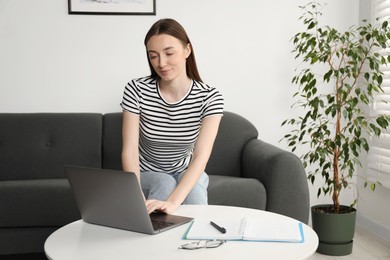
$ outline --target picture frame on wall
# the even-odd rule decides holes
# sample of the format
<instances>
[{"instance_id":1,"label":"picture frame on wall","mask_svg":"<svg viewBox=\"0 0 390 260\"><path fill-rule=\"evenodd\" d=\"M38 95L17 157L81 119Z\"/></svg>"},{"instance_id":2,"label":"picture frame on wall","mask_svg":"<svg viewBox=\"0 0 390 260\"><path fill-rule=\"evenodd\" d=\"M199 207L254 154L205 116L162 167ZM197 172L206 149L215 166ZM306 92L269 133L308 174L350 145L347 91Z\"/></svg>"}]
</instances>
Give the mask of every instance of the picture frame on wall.
<instances>
[{"instance_id":1,"label":"picture frame on wall","mask_svg":"<svg viewBox=\"0 0 390 260\"><path fill-rule=\"evenodd\" d=\"M92 14L115 15L156 15L156 0L68 0L68 10L69 14Z\"/></svg>"}]
</instances>

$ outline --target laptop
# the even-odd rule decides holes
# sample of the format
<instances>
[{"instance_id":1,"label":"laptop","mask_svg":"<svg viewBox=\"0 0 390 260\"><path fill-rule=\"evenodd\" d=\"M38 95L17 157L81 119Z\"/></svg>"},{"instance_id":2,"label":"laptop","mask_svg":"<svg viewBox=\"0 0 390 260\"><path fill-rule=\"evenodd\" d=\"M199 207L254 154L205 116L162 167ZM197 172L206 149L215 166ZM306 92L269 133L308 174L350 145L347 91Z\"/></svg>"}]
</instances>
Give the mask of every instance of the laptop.
<instances>
[{"instance_id":1,"label":"laptop","mask_svg":"<svg viewBox=\"0 0 390 260\"><path fill-rule=\"evenodd\" d=\"M83 220L88 223L126 230L148 234L156 234L189 222L193 220L193 218L162 213L156 213L148 214L141 189L136 176L134 173L115 170L90 168L73 166L64 166L70 185Z\"/></svg>"}]
</instances>

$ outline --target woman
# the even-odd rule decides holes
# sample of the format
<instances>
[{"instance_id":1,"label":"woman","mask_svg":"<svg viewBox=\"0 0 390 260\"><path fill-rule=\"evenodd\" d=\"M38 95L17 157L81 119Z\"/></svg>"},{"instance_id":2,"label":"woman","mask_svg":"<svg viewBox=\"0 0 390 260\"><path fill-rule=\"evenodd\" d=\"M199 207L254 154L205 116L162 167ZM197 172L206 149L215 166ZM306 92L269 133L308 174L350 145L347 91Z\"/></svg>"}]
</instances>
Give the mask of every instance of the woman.
<instances>
[{"instance_id":1,"label":"woman","mask_svg":"<svg viewBox=\"0 0 390 260\"><path fill-rule=\"evenodd\" d=\"M144 42L151 72L151 76L134 79L126 85L121 105L123 109L123 139L122 158L123 170L136 173L146 199L146 205L149 213L156 211L172 213L182 204L207 204L207 196L208 176L204 171L209 158L223 112L223 97L217 90L203 83L198 72L192 45L183 27L176 21L172 19L163 19L158 21L151 27L146 36Z\"/></svg>"}]
</instances>

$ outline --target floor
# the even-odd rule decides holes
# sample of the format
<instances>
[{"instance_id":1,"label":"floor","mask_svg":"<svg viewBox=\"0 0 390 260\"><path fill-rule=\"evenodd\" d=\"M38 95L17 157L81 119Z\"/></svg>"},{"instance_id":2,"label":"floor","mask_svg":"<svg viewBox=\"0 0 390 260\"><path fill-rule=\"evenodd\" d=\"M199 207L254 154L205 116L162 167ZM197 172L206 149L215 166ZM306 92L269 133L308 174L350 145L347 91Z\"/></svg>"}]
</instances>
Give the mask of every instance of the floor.
<instances>
[{"instance_id":1,"label":"floor","mask_svg":"<svg viewBox=\"0 0 390 260\"><path fill-rule=\"evenodd\" d=\"M353 251L351 255L339 257L322 255L317 253L308 259L310 260L371 260L390 260L390 242L384 240L380 238L363 228L357 226L355 231L354 246ZM46 258L44 254L34 254L14 256L0 256L0 260L45 260Z\"/></svg>"},{"instance_id":2,"label":"floor","mask_svg":"<svg viewBox=\"0 0 390 260\"><path fill-rule=\"evenodd\" d=\"M355 232L353 251L351 255L339 257L322 255L317 253L308 259L310 260L333 260L331 259L340 260L390 260L390 242L389 242L378 237L367 230L361 227L357 226Z\"/></svg>"}]
</instances>

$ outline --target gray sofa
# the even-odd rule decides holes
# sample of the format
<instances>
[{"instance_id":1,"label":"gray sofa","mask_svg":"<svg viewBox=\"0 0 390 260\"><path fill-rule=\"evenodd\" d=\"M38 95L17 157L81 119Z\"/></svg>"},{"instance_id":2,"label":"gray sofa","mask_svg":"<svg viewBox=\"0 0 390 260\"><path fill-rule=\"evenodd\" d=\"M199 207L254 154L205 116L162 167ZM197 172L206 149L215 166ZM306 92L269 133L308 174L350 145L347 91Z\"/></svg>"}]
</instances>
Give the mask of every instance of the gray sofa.
<instances>
[{"instance_id":1,"label":"gray sofa","mask_svg":"<svg viewBox=\"0 0 390 260\"><path fill-rule=\"evenodd\" d=\"M0 114L0 255L42 252L44 243L47 237L59 227L81 218L75 203L67 180L64 175L63 164L100 168L121 169L121 135L122 113L101 114L95 113L48 113L10 114ZM225 112L206 172L210 175L209 194L209 204L217 204L247 207L270 211L286 215L307 223L309 214L309 196L306 176L300 160L291 153L280 149L257 139L258 134L256 128L248 121L239 115L229 112Z\"/></svg>"}]
</instances>

